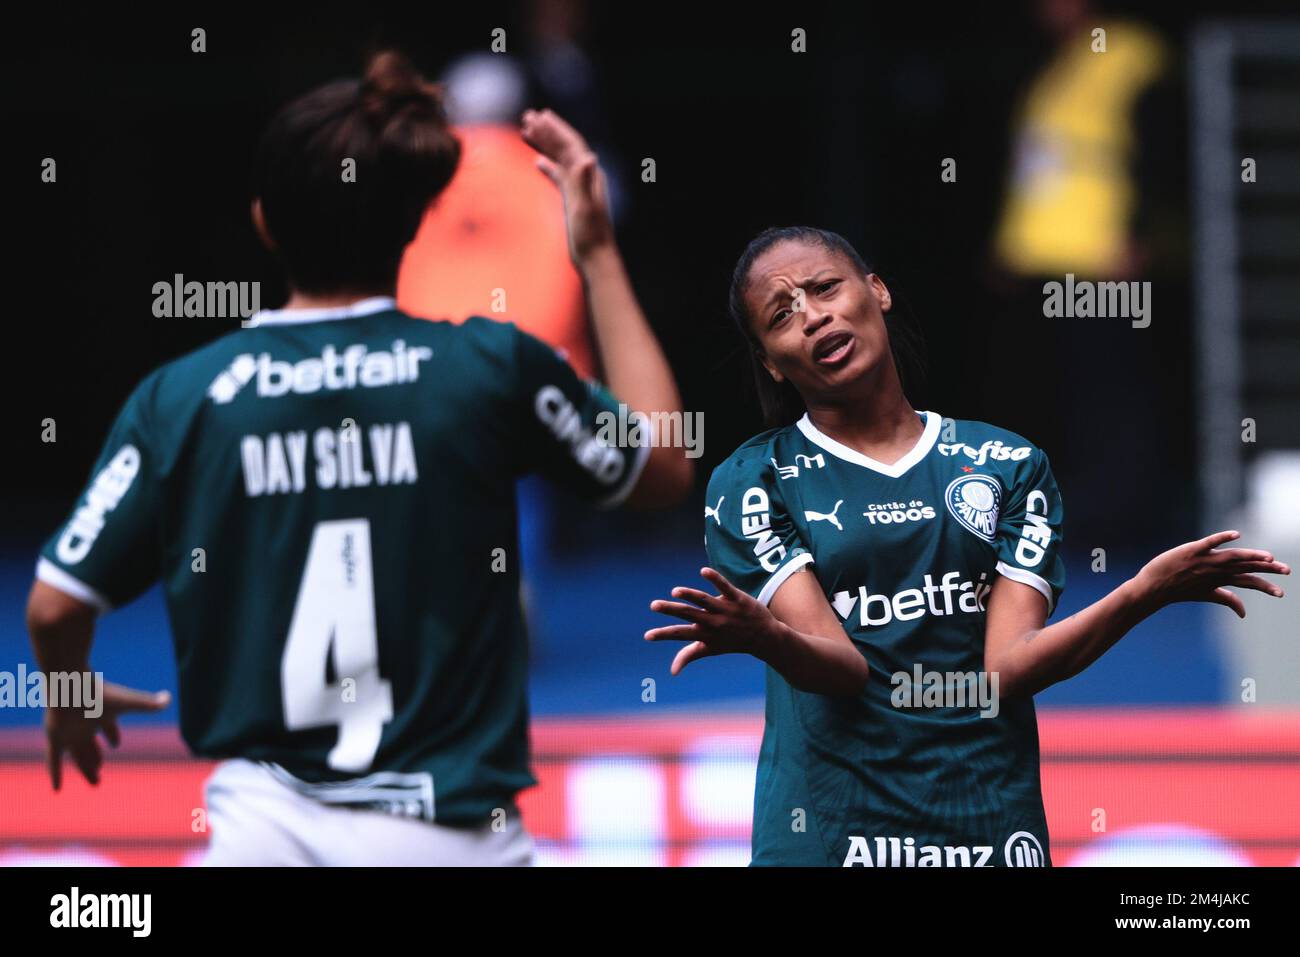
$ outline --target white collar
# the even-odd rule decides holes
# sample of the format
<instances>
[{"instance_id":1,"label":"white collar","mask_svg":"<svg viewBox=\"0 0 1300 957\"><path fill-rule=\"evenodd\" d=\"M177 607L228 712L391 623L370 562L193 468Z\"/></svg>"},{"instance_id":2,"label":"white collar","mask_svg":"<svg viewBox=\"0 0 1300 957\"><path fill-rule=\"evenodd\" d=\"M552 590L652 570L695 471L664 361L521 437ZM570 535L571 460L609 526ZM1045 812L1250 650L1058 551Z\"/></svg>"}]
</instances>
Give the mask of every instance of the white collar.
<instances>
[{"instance_id":1,"label":"white collar","mask_svg":"<svg viewBox=\"0 0 1300 957\"><path fill-rule=\"evenodd\" d=\"M374 296L343 306L285 310L260 310L243 323L245 328L266 325L280 325L346 319L396 309L396 300L389 296Z\"/></svg>"},{"instance_id":2,"label":"white collar","mask_svg":"<svg viewBox=\"0 0 1300 957\"><path fill-rule=\"evenodd\" d=\"M882 463L844 445L817 429L806 412L795 424L807 439L836 457L891 477L901 476L924 457L933 447L940 432L941 418L937 413L927 411L919 413L926 417L926 424L922 435L914 447L893 464Z\"/></svg>"}]
</instances>

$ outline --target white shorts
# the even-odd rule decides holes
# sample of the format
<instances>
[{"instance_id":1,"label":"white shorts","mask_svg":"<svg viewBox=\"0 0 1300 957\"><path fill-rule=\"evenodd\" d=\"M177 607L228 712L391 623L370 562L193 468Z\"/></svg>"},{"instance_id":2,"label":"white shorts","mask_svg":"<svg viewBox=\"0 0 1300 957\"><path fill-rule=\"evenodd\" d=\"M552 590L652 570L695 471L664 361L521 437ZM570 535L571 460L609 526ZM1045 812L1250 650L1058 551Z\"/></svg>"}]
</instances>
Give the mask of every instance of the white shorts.
<instances>
[{"instance_id":1,"label":"white shorts","mask_svg":"<svg viewBox=\"0 0 1300 957\"><path fill-rule=\"evenodd\" d=\"M458 828L367 809L331 806L292 789L261 764L241 759L222 761L205 785L210 844L202 864L211 866L524 866L532 864L533 844L516 811L509 815L499 830L489 821L479 826Z\"/></svg>"}]
</instances>

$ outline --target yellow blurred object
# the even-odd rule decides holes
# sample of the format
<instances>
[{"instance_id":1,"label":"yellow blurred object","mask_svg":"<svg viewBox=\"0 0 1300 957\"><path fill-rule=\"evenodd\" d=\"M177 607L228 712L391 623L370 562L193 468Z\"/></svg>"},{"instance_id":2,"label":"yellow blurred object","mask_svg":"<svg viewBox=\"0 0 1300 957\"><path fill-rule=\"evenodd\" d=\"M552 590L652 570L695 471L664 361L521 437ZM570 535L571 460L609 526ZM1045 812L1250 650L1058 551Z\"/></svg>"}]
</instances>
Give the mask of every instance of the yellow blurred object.
<instances>
[{"instance_id":1,"label":"yellow blurred object","mask_svg":"<svg viewBox=\"0 0 1300 957\"><path fill-rule=\"evenodd\" d=\"M1148 28L1129 23L1104 24L1106 51L1094 52L1091 31L1071 39L1031 85L1018 118L1014 170L996 239L996 257L1005 268L1019 275L1075 273L1078 277L1105 277L1119 270L1129 247L1131 222L1137 199L1130 166L1135 146L1134 109L1139 96L1163 71L1168 57L1162 39Z\"/></svg>"},{"instance_id":2,"label":"yellow blurred object","mask_svg":"<svg viewBox=\"0 0 1300 957\"><path fill-rule=\"evenodd\" d=\"M581 376L590 378L596 372L581 280L569 258L562 202L557 190L535 166L536 153L512 126L474 125L455 129L462 145L462 160L453 180L427 213L413 242L406 250L399 273L396 301L401 309L415 316L459 322L472 315L510 321L562 351Z\"/></svg>"}]
</instances>

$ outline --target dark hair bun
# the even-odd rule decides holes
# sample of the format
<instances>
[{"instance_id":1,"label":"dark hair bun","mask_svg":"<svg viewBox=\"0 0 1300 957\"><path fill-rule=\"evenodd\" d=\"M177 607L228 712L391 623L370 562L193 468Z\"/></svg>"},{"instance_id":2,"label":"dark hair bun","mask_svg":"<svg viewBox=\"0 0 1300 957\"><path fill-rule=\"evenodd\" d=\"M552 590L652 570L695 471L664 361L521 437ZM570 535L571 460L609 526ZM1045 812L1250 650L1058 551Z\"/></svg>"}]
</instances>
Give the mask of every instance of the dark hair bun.
<instances>
[{"instance_id":1,"label":"dark hair bun","mask_svg":"<svg viewBox=\"0 0 1300 957\"><path fill-rule=\"evenodd\" d=\"M362 108L367 117L381 124L398 117L445 123L446 118L441 87L426 80L405 56L395 51L384 51L374 55L367 65L359 91Z\"/></svg>"},{"instance_id":2,"label":"dark hair bun","mask_svg":"<svg viewBox=\"0 0 1300 957\"><path fill-rule=\"evenodd\" d=\"M460 145L447 121L440 87L425 80L403 55L388 50L370 57L362 78L337 80L310 91L282 109L270 123L258 153L256 185L266 223L295 288L311 292L387 288L394 283L403 250L414 236L429 204L449 183L459 162ZM343 163L350 163L356 176L344 179Z\"/></svg>"}]
</instances>

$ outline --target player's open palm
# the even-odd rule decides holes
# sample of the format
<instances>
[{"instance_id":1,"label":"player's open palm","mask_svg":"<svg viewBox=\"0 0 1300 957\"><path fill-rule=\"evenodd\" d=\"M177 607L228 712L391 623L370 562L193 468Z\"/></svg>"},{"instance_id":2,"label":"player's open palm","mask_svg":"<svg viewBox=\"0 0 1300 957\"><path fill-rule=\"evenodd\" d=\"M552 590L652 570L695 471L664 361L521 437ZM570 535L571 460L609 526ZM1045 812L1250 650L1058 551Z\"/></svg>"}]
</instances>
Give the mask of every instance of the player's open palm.
<instances>
[{"instance_id":1,"label":"player's open palm","mask_svg":"<svg viewBox=\"0 0 1300 957\"><path fill-rule=\"evenodd\" d=\"M580 133L550 110L524 112L521 122L521 130L524 140L540 153L536 166L559 188L563 198L570 253L576 265L580 264L590 253L613 240L613 231L609 213L607 186L595 154Z\"/></svg>"},{"instance_id":2,"label":"player's open palm","mask_svg":"<svg viewBox=\"0 0 1300 957\"><path fill-rule=\"evenodd\" d=\"M690 662L700 658L727 653L752 653L777 626L777 621L767 607L728 581L722 574L711 568L701 569L701 575L718 589L719 595L712 595L694 588L680 586L672 589L671 596L685 601L654 600L650 605L651 610L682 619L690 624L664 626L646 632L645 637L649 641L677 640L690 642L675 657L670 671L675 676Z\"/></svg>"},{"instance_id":3,"label":"player's open palm","mask_svg":"<svg viewBox=\"0 0 1300 957\"><path fill-rule=\"evenodd\" d=\"M1238 531L1223 531L1177 547L1158 555L1140 570L1135 581L1162 605L1185 601L1204 601L1225 605L1244 619L1245 611L1241 598L1227 590L1227 586L1254 589L1278 598L1284 595L1281 587L1259 576L1263 574L1290 574L1289 566L1275 560L1273 554L1266 550L1218 547L1241 536Z\"/></svg>"},{"instance_id":4,"label":"player's open palm","mask_svg":"<svg viewBox=\"0 0 1300 957\"><path fill-rule=\"evenodd\" d=\"M66 752L90 784L97 784L103 757L96 735L101 732L115 749L121 740L118 718L124 714L135 712L156 712L165 709L170 702L170 693L166 691L150 693L107 682L102 687L102 708L97 716L87 716L86 709L71 707L46 708L44 721L47 740L47 765L54 789L59 791L62 780L62 759Z\"/></svg>"}]
</instances>

